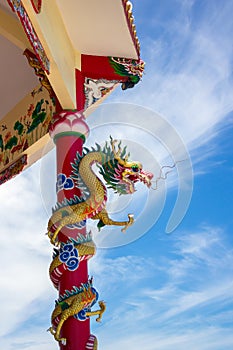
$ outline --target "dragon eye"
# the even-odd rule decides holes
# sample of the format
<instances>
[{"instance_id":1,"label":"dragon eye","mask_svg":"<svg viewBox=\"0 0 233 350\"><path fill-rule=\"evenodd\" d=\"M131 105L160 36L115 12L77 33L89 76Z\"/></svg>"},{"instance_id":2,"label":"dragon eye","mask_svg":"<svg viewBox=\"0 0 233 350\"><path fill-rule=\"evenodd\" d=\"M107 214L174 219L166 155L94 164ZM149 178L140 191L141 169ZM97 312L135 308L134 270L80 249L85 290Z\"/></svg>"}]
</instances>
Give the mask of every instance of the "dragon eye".
<instances>
[{"instance_id":1,"label":"dragon eye","mask_svg":"<svg viewBox=\"0 0 233 350\"><path fill-rule=\"evenodd\" d=\"M133 171L134 172L138 172L139 171L139 167L135 165L136 166L132 166L131 168Z\"/></svg>"}]
</instances>

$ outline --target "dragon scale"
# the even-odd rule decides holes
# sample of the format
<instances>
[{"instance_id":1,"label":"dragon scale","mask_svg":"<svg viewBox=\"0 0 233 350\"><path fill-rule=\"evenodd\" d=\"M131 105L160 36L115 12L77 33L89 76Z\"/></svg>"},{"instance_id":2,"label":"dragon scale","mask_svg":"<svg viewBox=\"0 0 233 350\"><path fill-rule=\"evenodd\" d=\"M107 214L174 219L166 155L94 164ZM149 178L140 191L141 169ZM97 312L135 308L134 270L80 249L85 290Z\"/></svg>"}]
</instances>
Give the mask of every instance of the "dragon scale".
<instances>
[{"instance_id":1,"label":"dragon scale","mask_svg":"<svg viewBox=\"0 0 233 350\"><path fill-rule=\"evenodd\" d=\"M90 192L89 198L84 202L72 205L73 206L66 206L54 212L49 222L48 227L49 229L53 226L51 225L61 222L63 226L69 225L74 223L79 222L91 217L99 212L105 203L106 199L106 191L105 187L95 174L91 168L91 165L95 163L101 163L102 159L101 154L97 152L87 154L80 162L79 171L80 175L84 181Z\"/></svg>"},{"instance_id":2,"label":"dragon scale","mask_svg":"<svg viewBox=\"0 0 233 350\"><path fill-rule=\"evenodd\" d=\"M134 184L138 181L143 182L147 187L151 187L152 174L142 170L141 163L134 161L128 161L129 155L126 154L126 147L122 150L120 141L114 140L110 136L110 145L106 142L103 148L98 145L90 150L86 148L84 148L81 156L77 151L76 157L71 164L71 169L66 176L80 191L80 197L75 196L70 199L65 198L62 203L58 203L48 223L48 235L52 244L59 247L54 249L54 256L49 270L50 278L55 288L60 291L61 282L67 272L77 274L84 261L90 259L95 253L95 245L92 239L91 233L83 235L80 231L75 238L70 237L64 242L60 240L59 233L63 227L78 223L90 218L99 221L97 225L99 229L103 226L108 225L124 226L122 232L135 221L132 214L128 214L128 221L115 221L110 218L106 209L107 193L106 187L113 189L117 194L130 194L135 191ZM48 329L58 342L66 343L66 339L62 335L63 324L70 318L74 318L80 321L84 321L91 316L98 316L96 321L100 321L105 310L106 306L104 301L98 301L99 309L91 312L91 309L98 299L98 293L92 285L94 279L90 278L85 284L71 285L68 289L64 289L56 303L51 319L52 326ZM91 349L97 349L97 340L92 334L87 344L92 344ZM96 175L93 169L93 164L97 164L101 178ZM118 149L116 146L117 141L118 143ZM106 185L102 182L105 181Z\"/></svg>"},{"instance_id":3,"label":"dragon scale","mask_svg":"<svg viewBox=\"0 0 233 350\"><path fill-rule=\"evenodd\" d=\"M97 177L91 166L96 162L101 169L100 171L109 186L121 194L125 194L134 192L134 182L141 180L149 187L151 183L151 177L146 173L142 171L142 165L138 162L129 162L124 150L120 149L120 143L117 152L115 148L116 140L111 140L112 149L106 144L103 149L97 144L97 150L92 149L91 151L87 150L87 154L83 155L74 165L74 173L78 174L85 187L88 189L89 195L84 201L70 205L66 205L56 210L50 219L48 225L48 234L53 244L57 243L57 235L64 226L71 225L81 222L89 218L99 221L98 227L109 225L123 226L122 231L124 232L128 226L132 225L134 221L132 214L128 214L128 221L115 221L110 218L105 208L107 197L106 188L102 181ZM76 184L79 188L79 183L76 178ZM70 176L75 178L74 174ZM107 173L110 172L111 176Z\"/></svg>"}]
</instances>

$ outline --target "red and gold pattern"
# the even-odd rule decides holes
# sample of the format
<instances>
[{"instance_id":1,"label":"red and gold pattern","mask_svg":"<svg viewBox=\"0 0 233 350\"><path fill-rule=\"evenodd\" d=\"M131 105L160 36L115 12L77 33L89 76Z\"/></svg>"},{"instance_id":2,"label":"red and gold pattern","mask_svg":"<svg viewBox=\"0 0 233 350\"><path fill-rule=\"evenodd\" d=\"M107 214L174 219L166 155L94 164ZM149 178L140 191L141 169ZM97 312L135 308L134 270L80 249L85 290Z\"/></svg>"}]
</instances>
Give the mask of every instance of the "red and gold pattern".
<instances>
[{"instance_id":1,"label":"red and gold pattern","mask_svg":"<svg viewBox=\"0 0 233 350\"><path fill-rule=\"evenodd\" d=\"M15 176L19 174L24 168L27 164L27 155L25 154L22 156L12 164L0 173L0 185L11 179Z\"/></svg>"},{"instance_id":2,"label":"red and gold pattern","mask_svg":"<svg viewBox=\"0 0 233 350\"><path fill-rule=\"evenodd\" d=\"M31 0L32 5L36 13L39 14L41 12L42 0Z\"/></svg>"},{"instance_id":3,"label":"red and gold pattern","mask_svg":"<svg viewBox=\"0 0 233 350\"><path fill-rule=\"evenodd\" d=\"M25 32L34 52L40 63L42 68L49 74L50 70L50 63L42 44L39 39L37 34L27 13L21 1L7 0L9 5L12 9L12 11L16 13L21 22Z\"/></svg>"}]
</instances>

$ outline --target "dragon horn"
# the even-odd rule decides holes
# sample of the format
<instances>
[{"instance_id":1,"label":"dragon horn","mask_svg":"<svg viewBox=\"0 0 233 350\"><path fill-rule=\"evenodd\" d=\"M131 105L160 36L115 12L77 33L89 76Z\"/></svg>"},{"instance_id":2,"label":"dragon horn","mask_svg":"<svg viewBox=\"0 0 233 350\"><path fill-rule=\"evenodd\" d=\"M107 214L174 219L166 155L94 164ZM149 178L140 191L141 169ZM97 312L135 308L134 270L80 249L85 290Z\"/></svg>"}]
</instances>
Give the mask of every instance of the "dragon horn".
<instances>
[{"instance_id":1,"label":"dragon horn","mask_svg":"<svg viewBox=\"0 0 233 350\"><path fill-rule=\"evenodd\" d=\"M110 140L112 148L112 151L116 160L118 161L120 165L125 166L125 160L122 160L120 157L120 153L121 155L122 150L120 146L120 144L118 144L118 151L116 151L115 146L115 145L117 141L116 139L114 140L111 138Z\"/></svg>"}]
</instances>

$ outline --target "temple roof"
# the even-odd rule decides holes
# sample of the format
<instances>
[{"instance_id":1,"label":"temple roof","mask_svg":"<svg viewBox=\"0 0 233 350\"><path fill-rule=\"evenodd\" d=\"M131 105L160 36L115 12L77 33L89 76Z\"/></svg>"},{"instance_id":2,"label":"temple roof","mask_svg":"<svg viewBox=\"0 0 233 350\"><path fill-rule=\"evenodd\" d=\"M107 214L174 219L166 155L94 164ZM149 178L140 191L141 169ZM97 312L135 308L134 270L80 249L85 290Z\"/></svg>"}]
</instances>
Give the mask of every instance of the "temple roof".
<instances>
[{"instance_id":1,"label":"temple roof","mask_svg":"<svg viewBox=\"0 0 233 350\"><path fill-rule=\"evenodd\" d=\"M63 108L75 108L75 93L74 72L75 68L81 69L81 55L112 56L139 59L139 44L136 34L131 2L124 0L84 0L55 0L51 2L45 1L34 1L26 0L20 1L0 0L0 24L1 76L0 91L1 99L0 120L9 111L30 91L39 83L32 70L28 65L23 54L25 48L33 51L32 42L41 44L40 52L43 52L42 63L47 71L49 80L59 98ZM18 15L22 12L20 8L21 4L28 17L27 22L28 28L25 28L23 21ZM32 6L41 2L40 12L36 13L35 8ZM34 28L34 33L29 35L30 28ZM49 68L45 66L48 62Z\"/></svg>"},{"instance_id":2,"label":"temple roof","mask_svg":"<svg viewBox=\"0 0 233 350\"><path fill-rule=\"evenodd\" d=\"M137 59L139 55L138 38L137 40L135 28L133 23L132 6L129 1L116 0L112 1L106 0L68 0L70 1L57 0L57 4L69 36L72 43L75 49L85 54L93 55L112 56L132 58Z\"/></svg>"},{"instance_id":3,"label":"temple roof","mask_svg":"<svg viewBox=\"0 0 233 350\"><path fill-rule=\"evenodd\" d=\"M0 86L1 105L0 112L0 183L5 182L5 178L9 177L9 170L12 164L17 164L10 170L13 173L32 164L42 156L44 146L49 139L48 132L49 123L58 106L63 109L85 109L92 103L100 103L120 82L124 82L124 87L133 87L140 79L143 65L141 65L139 44L135 29L131 3L127 0L55 0L51 1L41 0L0 0L0 44L1 56L0 73L1 77ZM135 73L138 69L139 75ZM79 106L80 101L84 103Z\"/></svg>"}]
</instances>

